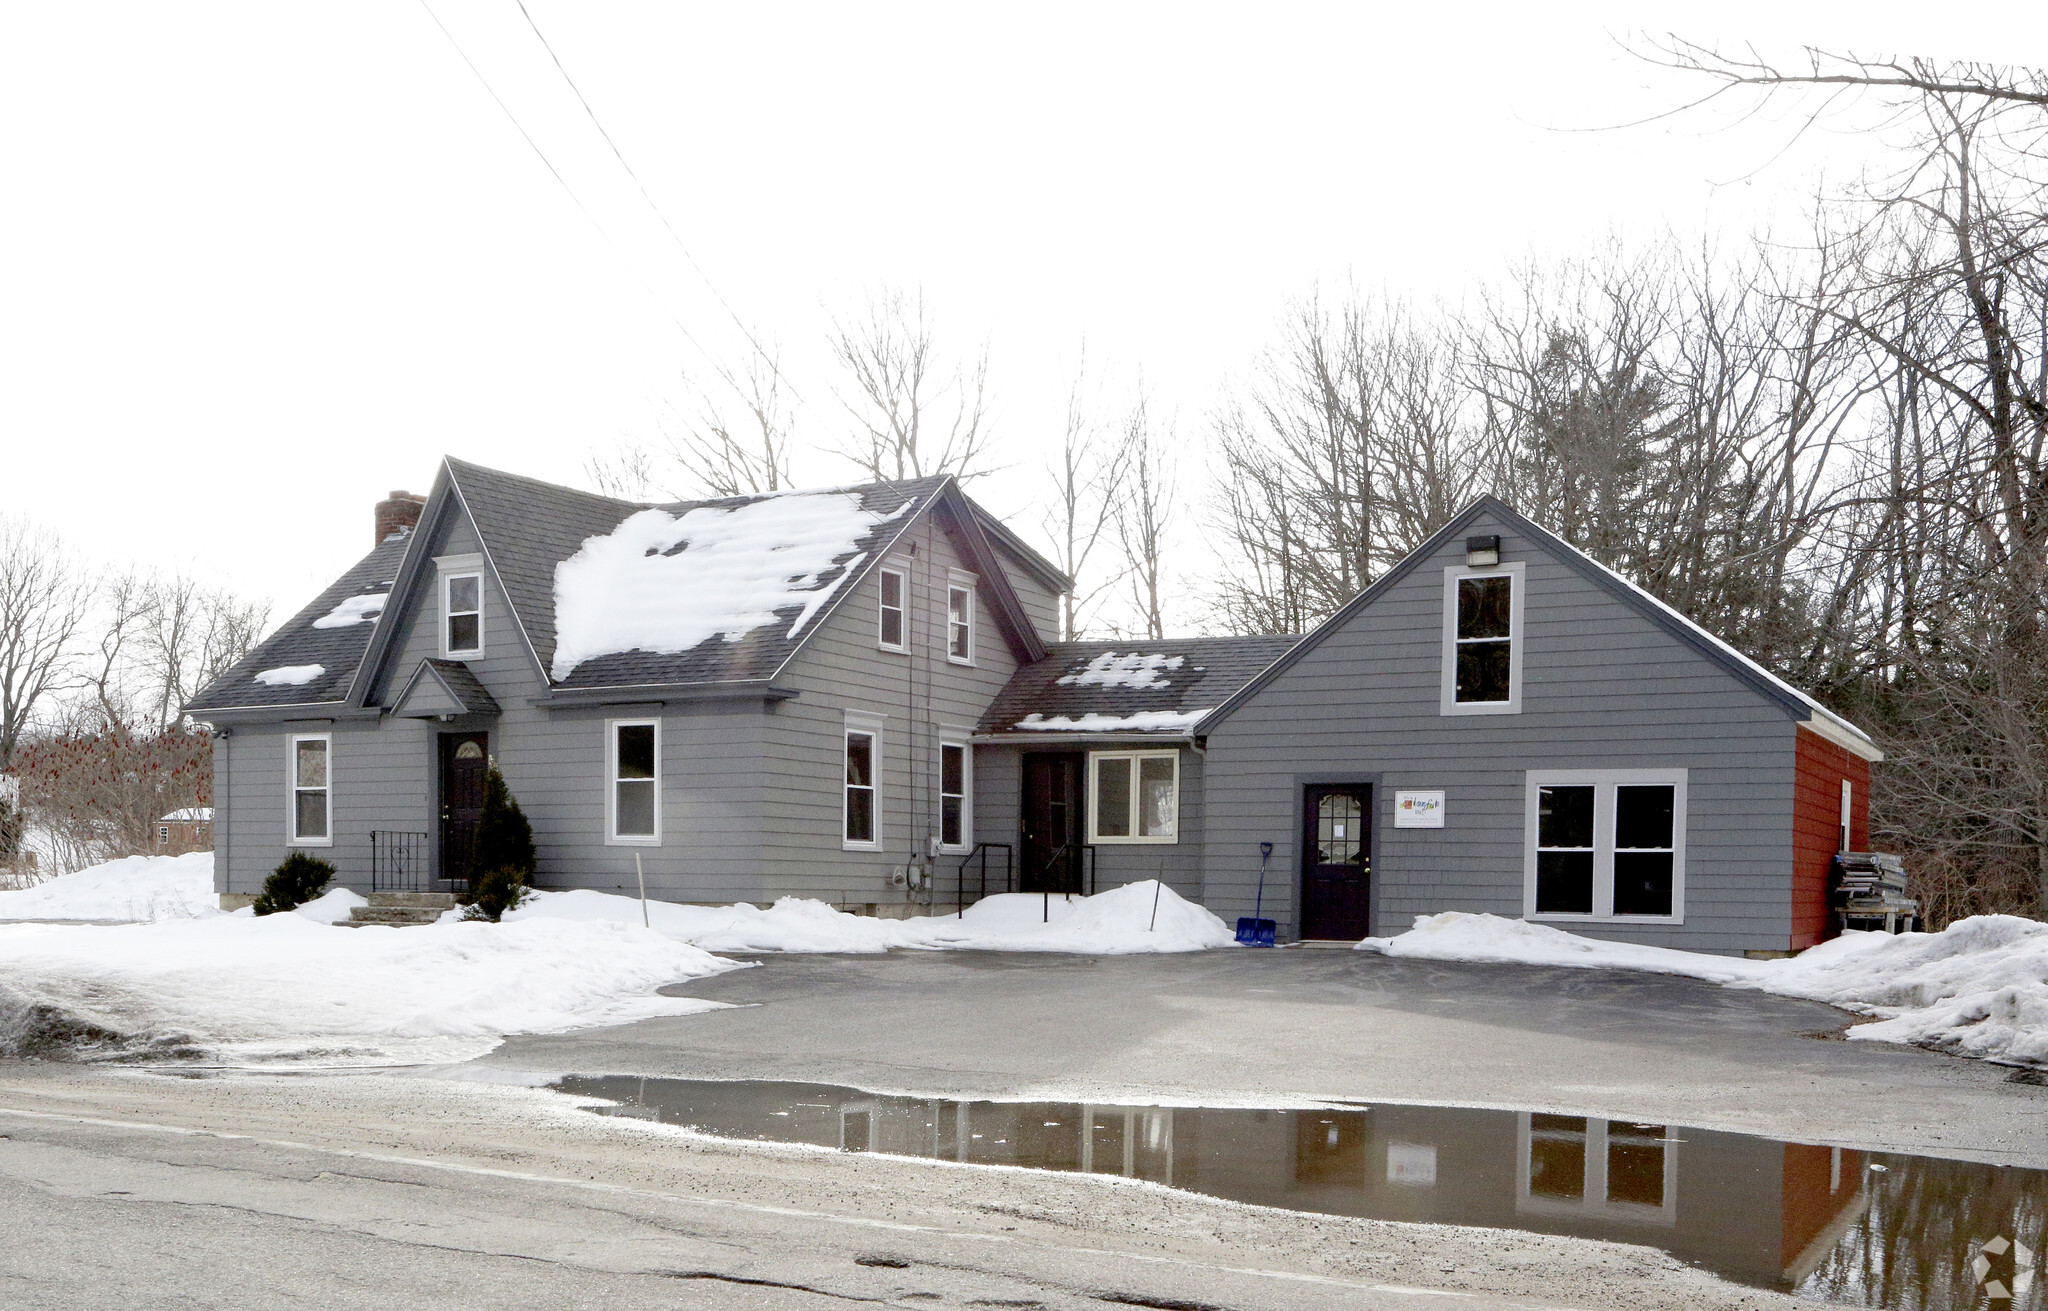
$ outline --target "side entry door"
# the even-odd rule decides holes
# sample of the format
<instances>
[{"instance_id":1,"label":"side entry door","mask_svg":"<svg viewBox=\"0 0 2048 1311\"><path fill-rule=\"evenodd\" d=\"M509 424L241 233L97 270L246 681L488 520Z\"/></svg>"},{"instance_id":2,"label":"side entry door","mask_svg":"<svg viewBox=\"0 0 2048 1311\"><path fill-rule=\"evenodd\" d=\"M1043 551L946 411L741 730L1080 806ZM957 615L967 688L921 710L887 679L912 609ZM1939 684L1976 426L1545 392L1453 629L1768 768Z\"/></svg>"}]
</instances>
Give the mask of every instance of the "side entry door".
<instances>
[{"instance_id":1,"label":"side entry door","mask_svg":"<svg viewBox=\"0 0 2048 1311\"><path fill-rule=\"evenodd\" d=\"M1370 784L1310 785L1304 791L1302 842L1302 894L1301 937L1312 940L1356 940L1369 935L1372 788Z\"/></svg>"},{"instance_id":2,"label":"side entry door","mask_svg":"<svg viewBox=\"0 0 2048 1311\"><path fill-rule=\"evenodd\" d=\"M1023 800L1019 891L1037 893L1081 892L1082 783L1086 757L1079 753L1031 753L1023 754Z\"/></svg>"}]
</instances>

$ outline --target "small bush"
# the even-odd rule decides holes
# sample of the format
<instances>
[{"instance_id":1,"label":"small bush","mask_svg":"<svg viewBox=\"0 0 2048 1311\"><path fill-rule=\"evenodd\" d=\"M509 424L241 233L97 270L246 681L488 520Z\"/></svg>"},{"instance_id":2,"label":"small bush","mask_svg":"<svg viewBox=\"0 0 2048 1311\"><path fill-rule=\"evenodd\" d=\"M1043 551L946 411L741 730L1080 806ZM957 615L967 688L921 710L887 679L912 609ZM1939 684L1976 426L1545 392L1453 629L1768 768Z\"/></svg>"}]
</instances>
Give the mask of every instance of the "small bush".
<instances>
[{"instance_id":1,"label":"small bush","mask_svg":"<svg viewBox=\"0 0 2048 1311\"><path fill-rule=\"evenodd\" d=\"M487 774L486 791L476 831L472 868L481 871L508 869L520 872L524 883L530 884L536 868L536 855L531 826L510 792L499 770L493 765Z\"/></svg>"},{"instance_id":2,"label":"small bush","mask_svg":"<svg viewBox=\"0 0 2048 1311\"><path fill-rule=\"evenodd\" d=\"M266 880L262 892L252 905L257 916L289 911L317 897L324 891L336 872L330 863L302 852L294 852L286 858Z\"/></svg>"},{"instance_id":3,"label":"small bush","mask_svg":"<svg viewBox=\"0 0 2048 1311\"><path fill-rule=\"evenodd\" d=\"M523 870L501 865L472 877L463 900L467 907L464 918L497 922L505 912L515 908L529 894L528 877Z\"/></svg>"}]
</instances>

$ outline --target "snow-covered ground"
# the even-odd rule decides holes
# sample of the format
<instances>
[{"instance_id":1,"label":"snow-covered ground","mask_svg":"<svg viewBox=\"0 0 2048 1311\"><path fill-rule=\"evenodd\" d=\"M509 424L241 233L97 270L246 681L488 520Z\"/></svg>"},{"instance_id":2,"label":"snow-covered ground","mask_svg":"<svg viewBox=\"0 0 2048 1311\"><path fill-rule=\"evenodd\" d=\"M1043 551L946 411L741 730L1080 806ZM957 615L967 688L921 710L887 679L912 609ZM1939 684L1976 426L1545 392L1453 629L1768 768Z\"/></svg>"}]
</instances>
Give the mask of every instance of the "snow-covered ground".
<instances>
[{"instance_id":1,"label":"snow-covered ground","mask_svg":"<svg viewBox=\"0 0 2048 1311\"><path fill-rule=\"evenodd\" d=\"M207 851L174 857L128 857L51 879L34 887L17 891L0 891L0 920L72 920L147 921L196 918L218 914L213 885L213 855Z\"/></svg>"},{"instance_id":2,"label":"snow-covered ground","mask_svg":"<svg viewBox=\"0 0 2048 1311\"><path fill-rule=\"evenodd\" d=\"M2048 923L2004 915L1971 917L1936 933L1850 932L1786 960L1758 961L1596 940L1544 925L1489 915L1450 912L1417 917L1414 928L1394 937L1365 939L1358 947L1396 957L1648 970L1697 977L1731 986L1820 1001L1879 1020L1849 1029L1849 1038L1917 1044L1961 1055L2048 1068Z\"/></svg>"}]
</instances>

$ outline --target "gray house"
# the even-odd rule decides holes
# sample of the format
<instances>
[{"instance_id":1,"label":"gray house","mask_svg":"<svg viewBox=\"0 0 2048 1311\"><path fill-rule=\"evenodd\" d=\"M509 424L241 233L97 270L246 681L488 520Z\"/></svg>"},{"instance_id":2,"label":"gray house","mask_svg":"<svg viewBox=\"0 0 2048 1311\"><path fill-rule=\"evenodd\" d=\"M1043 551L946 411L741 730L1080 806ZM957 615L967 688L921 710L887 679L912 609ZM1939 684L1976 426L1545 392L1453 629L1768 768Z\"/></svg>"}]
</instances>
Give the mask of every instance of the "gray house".
<instances>
[{"instance_id":1,"label":"gray house","mask_svg":"<svg viewBox=\"0 0 2048 1311\"><path fill-rule=\"evenodd\" d=\"M495 762L534 825L543 887L624 890L642 867L650 895L705 904L804 895L866 913L913 914L1001 890L1081 892L1154 876L1227 917L1251 913L1265 857L1264 908L1290 938L1355 938L1443 908L1533 916L1587 932L1722 951L1785 951L1824 934L1826 856L1861 835L1872 746L1864 735L1497 501L1483 500L1310 636L1067 643L1049 641L1065 577L945 478L666 505L626 503L448 459L425 501L399 493L378 507L373 551L186 708L216 728L216 887L246 898L290 850L313 850L359 891L446 889L464 881L485 772Z\"/></svg>"}]
</instances>

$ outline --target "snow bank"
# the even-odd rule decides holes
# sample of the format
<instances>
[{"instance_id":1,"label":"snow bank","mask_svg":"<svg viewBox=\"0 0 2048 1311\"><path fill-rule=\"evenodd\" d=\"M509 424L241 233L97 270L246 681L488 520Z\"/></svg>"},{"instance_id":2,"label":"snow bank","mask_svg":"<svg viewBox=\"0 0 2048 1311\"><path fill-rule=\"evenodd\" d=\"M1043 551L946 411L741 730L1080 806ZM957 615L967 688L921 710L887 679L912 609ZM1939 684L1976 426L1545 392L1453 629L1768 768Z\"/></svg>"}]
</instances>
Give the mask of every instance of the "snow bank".
<instances>
[{"instance_id":1,"label":"snow bank","mask_svg":"<svg viewBox=\"0 0 2048 1311\"><path fill-rule=\"evenodd\" d=\"M653 930L709 951L751 951L872 953L893 949L966 949L1121 954L1192 951L1233 945L1234 935L1215 915L1149 879L1082 899L1012 894L990 897L966 909L964 916L938 915L892 920L852 915L815 900L784 898L764 910L745 903L715 908L648 902ZM557 919L640 925L642 909L637 899L583 890L567 892L538 892L506 920ZM1153 926L1154 892L1157 896L1157 923Z\"/></svg>"},{"instance_id":2,"label":"snow bank","mask_svg":"<svg viewBox=\"0 0 2048 1311\"><path fill-rule=\"evenodd\" d=\"M856 492L776 494L734 506L699 506L677 516L655 508L630 515L609 534L587 538L573 556L555 566L554 593L557 636L551 675L565 680L580 663L599 656L628 651L683 653L716 636L732 643L776 621L778 609L801 607L789 629L792 638L854 570L857 543L878 525L913 507L914 501L889 514L865 511ZM841 561L846 567L829 587L822 578Z\"/></svg>"},{"instance_id":3,"label":"snow bank","mask_svg":"<svg viewBox=\"0 0 2048 1311\"><path fill-rule=\"evenodd\" d=\"M482 1055L509 1034L543 1033L714 1009L718 1003L655 995L661 986L742 966L639 926L544 919L501 925L455 922L404 928L339 928L318 921L360 899L339 890L294 913L257 918L245 912L204 919L120 926L0 925L0 1055L41 1055L109 1059L202 1059L237 1064L375 1065L461 1061Z\"/></svg>"},{"instance_id":4,"label":"snow bank","mask_svg":"<svg viewBox=\"0 0 2048 1311\"><path fill-rule=\"evenodd\" d=\"M1144 711L1122 716L1115 716L1092 712L1077 716L1058 715L1050 717L1034 712L1015 724L1014 729L1034 731L1107 732L1138 731L1188 731L1214 708L1201 708L1185 712L1167 711Z\"/></svg>"},{"instance_id":5,"label":"snow bank","mask_svg":"<svg viewBox=\"0 0 2048 1311\"><path fill-rule=\"evenodd\" d=\"M254 682L271 686L302 686L325 674L324 666L316 664L279 667L260 671L252 677Z\"/></svg>"},{"instance_id":6,"label":"snow bank","mask_svg":"<svg viewBox=\"0 0 2048 1311\"><path fill-rule=\"evenodd\" d=\"M0 920L92 920L133 922L208 917L218 913L213 881L213 854L201 852L174 857L129 857L53 878L30 889L0 892Z\"/></svg>"},{"instance_id":7,"label":"snow bank","mask_svg":"<svg viewBox=\"0 0 2048 1311\"><path fill-rule=\"evenodd\" d=\"M1697 977L1722 984L1823 1002L1879 1020L1849 1029L1849 1038L1921 1045L1959 1055L2048 1067L2048 923L2002 915L1971 917L1936 933L1849 932L1787 960L1757 961L1590 939L1549 926L1488 915L1452 912L1417 917L1414 928L1395 937L1365 939L1358 948L1400 957L1645 970Z\"/></svg>"},{"instance_id":8,"label":"snow bank","mask_svg":"<svg viewBox=\"0 0 2048 1311\"><path fill-rule=\"evenodd\" d=\"M1185 656L1137 653L1119 654L1112 651L1099 654L1081 670L1058 678L1055 682L1064 686L1099 686L1116 688L1153 689L1169 687L1171 682L1160 672L1178 670L1185 662Z\"/></svg>"}]
</instances>

